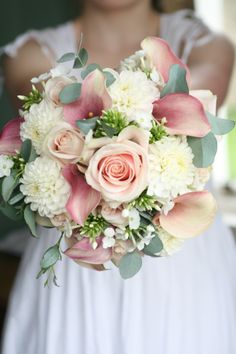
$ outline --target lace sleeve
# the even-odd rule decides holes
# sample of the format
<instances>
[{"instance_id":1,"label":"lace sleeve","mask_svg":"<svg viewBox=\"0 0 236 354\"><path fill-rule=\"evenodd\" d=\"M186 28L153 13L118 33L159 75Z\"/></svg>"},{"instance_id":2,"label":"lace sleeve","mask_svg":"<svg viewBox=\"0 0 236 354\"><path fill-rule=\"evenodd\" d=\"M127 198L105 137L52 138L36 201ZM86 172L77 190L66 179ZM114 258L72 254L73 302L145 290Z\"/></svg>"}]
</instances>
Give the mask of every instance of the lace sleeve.
<instances>
[{"instance_id":1,"label":"lace sleeve","mask_svg":"<svg viewBox=\"0 0 236 354\"><path fill-rule=\"evenodd\" d=\"M193 48L203 45L211 41L216 35L201 19L197 17L193 10L181 10L171 14L165 15L163 23L163 38L167 40L170 44L175 53L186 63Z\"/></svg>"}]
</instances>

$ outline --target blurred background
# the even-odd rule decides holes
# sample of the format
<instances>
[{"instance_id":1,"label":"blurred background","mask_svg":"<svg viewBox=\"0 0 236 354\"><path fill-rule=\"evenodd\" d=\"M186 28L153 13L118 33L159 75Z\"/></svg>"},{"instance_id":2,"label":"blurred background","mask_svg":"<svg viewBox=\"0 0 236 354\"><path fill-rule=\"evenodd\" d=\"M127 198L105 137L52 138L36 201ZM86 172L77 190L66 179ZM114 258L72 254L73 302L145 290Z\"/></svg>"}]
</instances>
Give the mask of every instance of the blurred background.
<instances>
[{"instance_id":1,"label":"blurred background","mask_svg":"<svg viewBox=\"0 0 236 354\"><path fill-rule=\"evenodd\" d=\"M9 0L7 1L1 1L0 22L0 47L11 41L19 34L29 29L33 28L38 29L56 25L64 22L78 15L79 7L79 0L41 0L37 2L29 0ZM221 142L214 170L213 180L215 187L215 193L218 200L219 207L222 211L224 220L235 232L236 224L236 128ZM171 12L183 8L194 8L200 17L214 30L223 32L227 34L236 48L236 0L162 0L162 7L164 12ZM10 290L15 276L20 259L20 254L12 248L10 253L8 248L9 236L14 229L20 230L23 225L11 222L0 213L0 223L1 227L0 236L0 334L3 322ZM230 118L236 120L236 64L228 96L224 106L218 115ZM1 81L0 84L0 128L4 125L6 121L14 117L14 112L4 90L1 91ZM20 232L18 242L24 244Z\"/></svg>"}]
</instances>

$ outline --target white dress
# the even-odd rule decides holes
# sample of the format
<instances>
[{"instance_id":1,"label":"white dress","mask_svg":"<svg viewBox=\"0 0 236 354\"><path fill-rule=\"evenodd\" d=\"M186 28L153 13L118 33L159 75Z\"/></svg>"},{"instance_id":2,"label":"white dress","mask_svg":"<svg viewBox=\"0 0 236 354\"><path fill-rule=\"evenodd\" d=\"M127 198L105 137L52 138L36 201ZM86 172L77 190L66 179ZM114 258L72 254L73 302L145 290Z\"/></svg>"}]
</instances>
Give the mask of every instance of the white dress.
<instances>
[{"instance_id":1,"label":"white dress","mask_svg":"<svg viewBox=\"0 0 236 354\"><path fill-rule=\"evenodd\" d=\"M103 272L96 272L80 267L65 257L57 266L56 271L60 287L43 288L43 279L36 280L40 259L46 248L55 243L58 236L55 231L42 230L40 239L29 238L27 246L10 299L6 323L2 354L236 354L236 249L233 236L218 216L210 229L203 235L186 242L182 251L171 257L158 259L144 257L142 270L131 280L122 280L116 268ZM185 41L183 56L185 61L192 47L207 41L212 34L208 30L200 21L191 17L190 11L181 11L171 15L163 15L161 21L161 36L170 42L177 54L184 37ZM31 37L38 41L47 55L52 52L58 57L65 52L73 50L76 44L72 24L68 23L54 29L28 33L6 48L8 54L13 55L24 42Z\"/></svg>"}]
</instances>

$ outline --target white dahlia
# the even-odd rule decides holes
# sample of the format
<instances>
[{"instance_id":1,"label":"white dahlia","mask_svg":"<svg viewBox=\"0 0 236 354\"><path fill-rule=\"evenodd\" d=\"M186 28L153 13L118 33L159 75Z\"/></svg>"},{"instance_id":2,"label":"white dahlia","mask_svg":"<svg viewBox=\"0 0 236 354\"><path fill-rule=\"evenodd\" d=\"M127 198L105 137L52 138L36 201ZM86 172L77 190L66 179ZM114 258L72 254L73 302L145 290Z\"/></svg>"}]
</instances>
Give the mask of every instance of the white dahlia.
<instances>
[{"instance_id":1,"label":"white dahlia","mask_svg":"<svg viewBox=\"0 0 236 354\"><path fill-rule=\"evenodd\" d=\"M48 133L58 122L63 120L63 109L60 107L56 107L51 103L46 100L42 100L39 104L33 104L30 109L29 112L25 112L24 115L25 122L21 124L20 132L21 138L23 141L27 139L31 140L35 149L38 154L40 154L42 150L42 146L45 138Z\"/></svg>"},{"instance_id":2,"label":"white dahlia","mask_svg":"<svg viewBox=\"0 0 236 354\"><path fill-rule=\"evenodd\" d=\"M185 138L173 136L165 137L149 146L149 181L148 194L156 196L158 198L170 200L176 197L180 194L183 194L188 192L193 181L195 173L195 168L193 164L193 154L191 148L189 147Z\"/></svg>"},{"instance_id":3,"label":"white dahlia","mask_svg":"<svg viewBox=\"0 0 236 354\"><path fill-rule=\"evenodd\" d=\"M59 165L54 161L47 157L38 157L32 162L27 164L22 178L20 179L21 184L20 189L25 196L25 202L31 204L30 206L33 211L38 211L39 215L43 217L44 216L51 218L66 211L65 207L70 194L70 186L64 178L61 173Z\"/></svg>"},{"instance_id":4,"label":"white dahlia","mask_svg":"<svg viewBox=\"0 0 236 354\"><path fill-rule=\"evenodd\" d=\"M161 252L158 254L161 256L168 256L172 255L180 250L183 245L184 241L184 239L177 238L171 235L161 227L158 227L157 231L158 233L158 235L161 240L163 244L163 248Z\"/></svg>"},{"instance_id":5,"label":"white dahlia","mask_svg":"<svg viewBox=\"0 0 236 354\"><path fill-rule=\"evenodd\" d=\"M143 112L151 114L153 109L153 105L152 104L155 99L159 98L160 94L158 89L157 89L152 81L147 79L146 75L142 72L122 71L119 75L116 80L109 88L109 93L112 99L113 108L126 115L130 122L134 119L137 112Z\"/></svg>"}]
</instances>

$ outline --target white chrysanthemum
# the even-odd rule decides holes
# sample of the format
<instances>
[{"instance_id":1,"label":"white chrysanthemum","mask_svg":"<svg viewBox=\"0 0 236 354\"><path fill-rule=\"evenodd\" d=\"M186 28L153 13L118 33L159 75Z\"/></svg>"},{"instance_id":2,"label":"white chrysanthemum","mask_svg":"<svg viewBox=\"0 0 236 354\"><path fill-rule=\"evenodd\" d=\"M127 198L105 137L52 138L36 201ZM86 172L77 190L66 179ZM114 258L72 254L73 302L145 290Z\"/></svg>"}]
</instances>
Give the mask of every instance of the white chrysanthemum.
<instances>
[{"instance_id":1,"label":"white chrysanthemum","mask_svg":"<svg viewBox=\"0 0 236 354\"><path fill-rule=\"evenodd\" d=\"M160 238L163 244L163 248L161 252L158 254L161 256L168 256L172 255L180 250L184 242L184 240L183 239L177 238L171 235L162 228L158 226L158 230L157 230L159 238Z\"/></svg>"},{"instance_id":2,"label":"white chrysanthemum","mask_svg":"<svg viewBox=\"0 0 236 354\"><path fill-rule=\"evenodd\" d=\"M54 161L47 157L39 157L32 162L26 165L23 176L20 181L21 182L20 191L26 196L25 201L26 203L30 203L31 209L38 212L40 216L45 216L51 218L56 215L58 215L66 211L65 207L70 194L70 187L69 185L62 175L59 165Z\"/></svg>"},{"instance_id":3,"label":"white chrysanthemum","mask_svg":"<svg viewBox=\"0 0 236 354\"><path fill-rule=\"evenodd\" d=\"M155 85L152 81L147 79L146 75L142 72L123 71L116 80L109 88L109 93L112 99L113 104L113 108L126 115L130 121L134 120L134 117L137 111L151 114L153 109L152 102L160 96L159 91L155 86Z\"/></svg>"},{"instance_id":4,"label":"white chrysanthemum","mask_svg":"<svg viewBox=\"0 0 236 354\"><path fill-rule=\"evenodd\" d=\"M5 176L9 176L11 172L11 168L13 167L14 163L12 160L12 159L5 155L0 155L0 178Z\"/></svg>"},{"instance_id":5,"label":"white chrysanthemum","mask_svg":"<svg viewBox=\"0 0 236 354\"><path fill-rule=\"evenodd\" d=\"M190 190L189 188L193 181L195 173L195 168L193 164L193 154L191 148L189 147L185 138L172 136L168 137L164 137L160 140L149 146L149 181L148 194L156 196L158 198L170 200L176 197L177 195L186 193Z\"/></svg>"},{"instance_id":6,"label":"white chrysanthemum","mask_svg":"<svg viewBox=\"0 0 236 354\"><path fill-rule=\"evenodd\" d=\"M25 122L21 124L20 133L22 141L28 139L32 140L33 145L37 153L40 154L42 149L43 142L45 138L48 133L59 121L63 120L63 109L60 107L54 107L51 103L46 100L42 100L39 104L33 104L31 107L29 112L25 112L24 115Z\"/></svg>"},{"instance_id":7,"label":"white chrysanthemum","mask_svg":"<svg viewBox=\"0 0 236 354\"><path fill-rule=\"evenodd\" d=\"M195 170L195 174L193 182L191 186L192 191L193 190L197 190L199 191L204 189L205 185L208 181L210 178L210 174L212 170L212 167L207 167L209 168L196 168Z\"/></svg>"}]
</instances>

